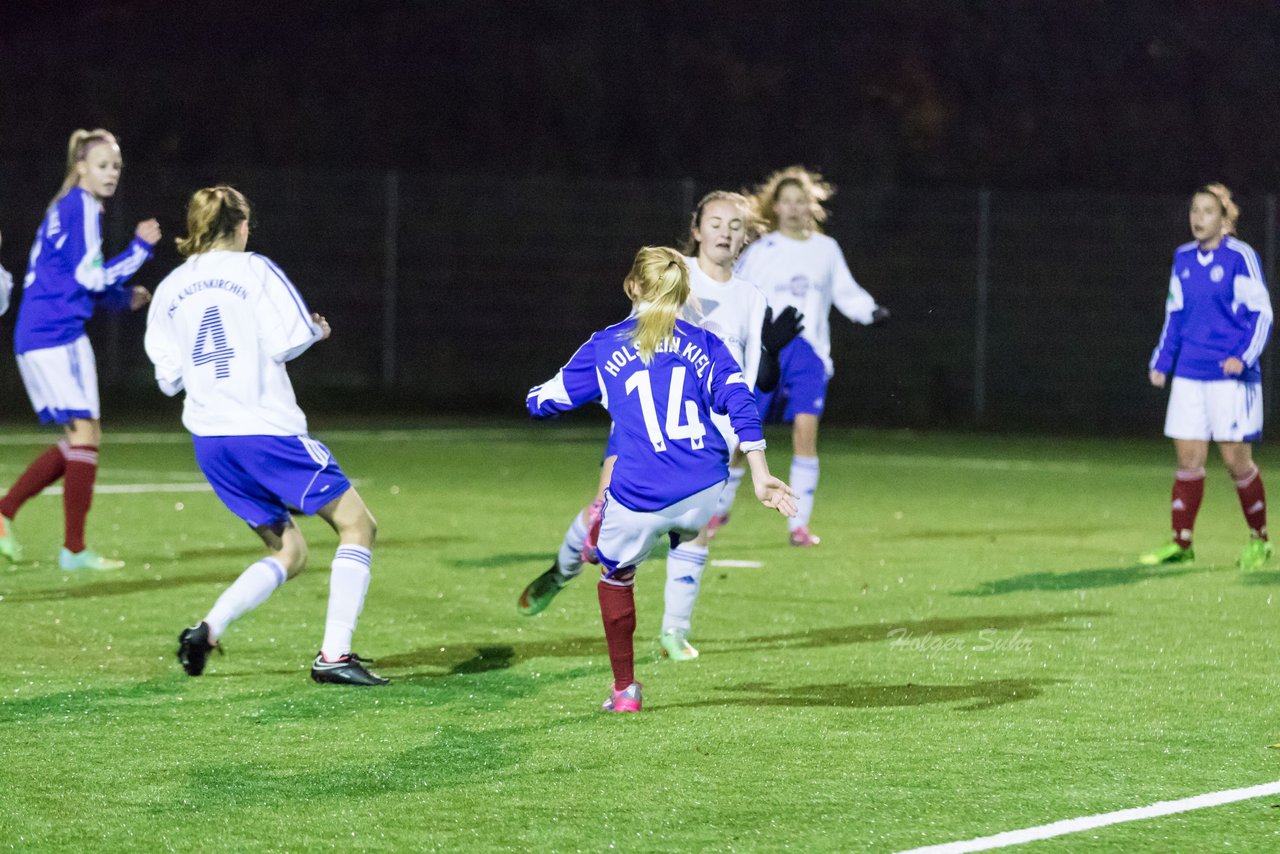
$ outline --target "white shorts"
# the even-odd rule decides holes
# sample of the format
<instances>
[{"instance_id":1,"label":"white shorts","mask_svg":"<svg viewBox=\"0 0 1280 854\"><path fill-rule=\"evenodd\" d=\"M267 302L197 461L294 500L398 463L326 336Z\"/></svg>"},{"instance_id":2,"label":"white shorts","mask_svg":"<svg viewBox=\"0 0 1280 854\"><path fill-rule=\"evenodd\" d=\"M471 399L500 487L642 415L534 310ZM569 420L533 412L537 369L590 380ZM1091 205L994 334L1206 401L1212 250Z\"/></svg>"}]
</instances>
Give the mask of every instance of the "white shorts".
<instances>
[{"instance_id":1,"label":"white shorts","mask_svg":"<svg viewBox=\"0 0 1280 854\"><path fill-rule=\"evenodd\" d=\"M1171 384L1164 432L1168 438L1194 440L1212 440L1220 442L1253 442L1260 440L1263 424L1263 411L1261 387L1260 383L1244 383L1237 380L1194 380L1174 376Z\"/></svg>"},{"instance_id":2,"label":"white shorts","mask_svg":"<svg viewBox=\"0 0 1280 854\"><path fill-rule=\"evenodd\" d=\"M72 419L100 419L98 384L94 354L88 338L83 335L67 345L28 351L17 355L18 368L33 407L42 423L68 424Z\"/></svg>"},{"instance_id":3,"label":"white shorts","mask_svg":"<svg viewBox=\"0 0 1280 854\"><path fill-rule=\"evenodd\" d=\"M601 564L611 571L636 566L645 560L666 535L673 534L689 540L708 523L714 513L717 500L725 484L721 481L678 502L660 510L649 512L632 511L613 499L610 492L606 490L598 541L598 552Z\"/></svg>"}]
</instances>

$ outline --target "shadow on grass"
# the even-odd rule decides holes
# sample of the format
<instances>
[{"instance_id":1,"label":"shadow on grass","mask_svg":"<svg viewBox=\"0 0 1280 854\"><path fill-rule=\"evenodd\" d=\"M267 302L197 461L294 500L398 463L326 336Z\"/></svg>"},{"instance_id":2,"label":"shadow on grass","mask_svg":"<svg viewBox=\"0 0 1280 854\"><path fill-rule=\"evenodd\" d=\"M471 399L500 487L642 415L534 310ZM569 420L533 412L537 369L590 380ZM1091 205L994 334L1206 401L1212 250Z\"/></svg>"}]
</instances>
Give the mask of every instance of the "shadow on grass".
<instances>
[{"instance_id":1,"label":"shadow on grass","mask_svg":"<svg viewBox=\"0 0 1280 854\"><path fill-rule=\"evenodd\" d=\"M817 628L793 633L764 635L735 639L724 639L714 645L718 647L729 647L736 651L744 649L810 648L883 641L900 636L908 637L965 634L989 630L1003 631L1062 624L1065 620L1104 616L1102 611L1062 611L1052 612L925 619L912 621L873 623L839 627Z\"/></svg>"},{"instance_id":2,"label":"shadow on grass","mask_svg":"<svg viewBox=\"0 0 1280 854\"><path fill-rule=\"evenodd\" d=\"M972 589L954 592L953 596L980 597L1032 591L1059 591L1089 589L1130 585L1149 579L1172 578L1208 570L1176 569L1158 566L1131 565L1127 566L1060 572L1036 572L983 583Z\"/></svg>"},{"instance_id":3,"label":"shadow on grass","mask_svg":"<svg viewBox=\"0 0 1280 854\"><path fill-rule=\"evenodd\" d=\"M26 602L91 598L122 595L195 585L219 583L228 584L236 578L237 570L195 575L181 575L157 578L153 577L94 581L78 584L72 582L54 589L11 594L5 594L5 602Z\"/></svg>"},{"instance_id":4,"label":"shadow on grass","mask_svg":"<svg viewBox=\"0 0 1280 854\"><path fill-rule=\"evenodd\" d=\"M485 557L447 560L445 563L456 568L469 569L485 569L503 566L508 566L534 562L545 564L553 555L552 551L544 550L539 552L507 553L497 554Z\"/></svg>"},{"instance_id":5,"label":"shadow on grass","mask_svg":"<svg viewBox=\"0 0 1280 854\"><path fill-rule=\"evenodd\" d=\"M1280 585L1280 571L1254 571L1242 575L1243 583L1250 586L1275 586Z\"/></svg>"},{"instance_id":6,"label":"shadow on grass","mask_svg":"<svg viewBox=\"0 0 1280 854\"><path fill-rule=\"evenodd\" d=\"M690 708L736 706L759 707L777 706L786 707L891 708L964 702L956 711L983 711L1013 702L1028 700L1040 696L1043 685L1056 684L1061 680L1006 679L1002 680L979 680L967 684L949 685L906 684L896 685L838 683L792 686L778 686L765 683L747 683L721 690L731 692L730 696L709 698L687 703L663 704L661 708Z\"/></svg>"},{"instance_id":7,"label":"shadow on grass","mask_svg":"<svg viewBox=\"0 0 1280 854\"><path fill-rule=\"evenodd\" d=\"M728 651L818 648L889 640L904 632L911 637L977 633L983 630L1013 630L1061 624L1064 620L1103 616L1101 611L1065 611L1059 612L941 618L893 623L874 623L822 628L742 638L710 639L706 652L721 653ZM602 635L490 645L459 644L451 646L422 648L377 658L377 667L389 670L429 668L434 672L401 674L396 677L407 680L434 679L457 675L473 675L505 670L519 663L540 658L581 658L607 655L605 640ZM643 655L642 639L638 645L638 654Z\"/></svg>"},{"instance_id":8,"label":"shadow on grass","mask_svg":"<svg viewBox=\"0 0 1280 854\"><path fill-rule=\"evenodd\" d=\"M579 658L599 655L608 657L603 634L597 636L569 638L553 640L479 646L466 644L441 647L421 648L401 654L382 656L377 659L377 667L390 671L396 669L430 668L435 672L402 674L398 678L410 680L422 678L438 678L456 675L473 675L508 669L515 664L536 658Z\"/></svg>"}]
</instances>

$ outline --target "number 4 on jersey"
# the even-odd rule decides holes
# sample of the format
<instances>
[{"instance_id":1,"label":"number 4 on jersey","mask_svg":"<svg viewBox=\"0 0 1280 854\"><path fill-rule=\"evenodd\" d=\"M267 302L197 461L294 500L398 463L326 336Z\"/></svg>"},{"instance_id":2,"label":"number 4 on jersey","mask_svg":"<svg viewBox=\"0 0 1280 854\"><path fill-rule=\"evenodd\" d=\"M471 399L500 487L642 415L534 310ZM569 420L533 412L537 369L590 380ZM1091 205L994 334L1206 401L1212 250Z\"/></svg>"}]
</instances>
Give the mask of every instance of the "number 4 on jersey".
<instances>
[{"instance_id":1,"label":"number 4 on jersey","mask_svg":"<svg viewBox=\"0 0 1280 854\"><path fill-rule=\"evenodd\" d=\"M672 371L666 411L665 437L671 440L690 439L693 451L702 449L706 429L700 421L697 404L693 401L682 400L686 370L685 366L676 366ZM637 390L647 434L656 452L666 451L666 442L658 423L649 370L641 370L632 375L627 381L625 387L628 395ZM687 420L686 424L679 423L682 411Z\"/></svg>"},{"instance_id":2,"label":"number 4 on jersey","mask_svg":"<svg viewBox=\"0 0 1280 854\"><path fill-rule=\"evenodd\" d=\"M230 378L230 363L235 354L234 349L228 346L218 307L210 306L205 310L197 333L192 355L194 364L198 367L212 362L215 367L215 378L220 379Z\"/></svg>"}]
</instances>

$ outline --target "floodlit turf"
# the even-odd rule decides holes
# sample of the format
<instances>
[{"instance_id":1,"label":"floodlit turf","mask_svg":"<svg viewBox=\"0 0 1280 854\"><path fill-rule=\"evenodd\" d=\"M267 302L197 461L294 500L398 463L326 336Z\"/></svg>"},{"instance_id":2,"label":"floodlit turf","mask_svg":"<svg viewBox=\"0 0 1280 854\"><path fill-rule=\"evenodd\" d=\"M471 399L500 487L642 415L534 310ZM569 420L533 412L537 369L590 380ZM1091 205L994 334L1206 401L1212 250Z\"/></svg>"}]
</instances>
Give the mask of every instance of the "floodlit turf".
<instances>
[{"instance_id":1,"label":"floodlit turf","mask_svg":"<svg viewBox=\"0 0 1280 854\"><path fill-rule=\"evenodd\" d=\"M203 678L184 677L173 657L177 636L258 553L253 536L206 492L99 494L90 521L90 546L130 563L120 573L65 575L54 564L62 522L58 498L36 498L17 519L30 563L0 570L0 848L85 850L706 850L887 851L978 836L1280 779L1277 618L1280 566L1246 577L1231 566L1247 535L1228 476L1212 471L1198 529L1196 564L1167 569L1135 567L1133 557L1166 537L1171 451L1163 441L1105 442L823 431L816 551L789 548L783 521L745 499L712 547L711 559L762 560L763 568L708 568L691 638L703 657L679 666L656 658L665 562L656 558L639 571L638 677L646 684L643 714L613 717L597 711L610 681L592 578L579 579L535 619L515 613L520 588L548 565L569 518L592 493L603 436L582 421L564 426L434 430L393 435L319 429L381 522L372 586L355 643L394 684L361 690L312 685L306 671L322 636L332 535L318 520L304 521L312 567L231 629ZM1271 850L1280 845L1275 796L1030 844L1027 850ZM100 484L169 484L201 481L185 440L113 445L109 430ZM0 480L9 483L40 447L0 431ZM785 433L773 434L772 464L784 477L790 460ZM1274 491L1280 488L1280 457L1263 448L1258 456Z\"/></svg>"}]
</instances>

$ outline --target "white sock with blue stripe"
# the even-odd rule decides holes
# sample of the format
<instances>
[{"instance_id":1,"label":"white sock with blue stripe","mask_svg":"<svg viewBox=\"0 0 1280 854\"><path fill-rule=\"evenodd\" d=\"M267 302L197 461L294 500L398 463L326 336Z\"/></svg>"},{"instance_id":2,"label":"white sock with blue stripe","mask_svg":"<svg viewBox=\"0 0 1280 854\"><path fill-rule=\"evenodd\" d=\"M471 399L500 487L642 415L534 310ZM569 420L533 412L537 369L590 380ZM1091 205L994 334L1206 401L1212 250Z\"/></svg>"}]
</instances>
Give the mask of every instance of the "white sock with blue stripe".
<instances>
[{"instance_id":1,"label":"white sock with blue stripe","mask_svg":"<svg viewBox=\"0 0 1280 854\"><path fill-rule=\"evenodd\" d=\"M330 591L324 638L321 651L326 660L333 661L351 652L351 641L367 592L371 575L371 550L357 545L343 544L338 547L331 565Z\"/></svg>"},{"instance_id":2,"label":"white sock with blue stripe","mask_svg":"<svg viewBox=\"0 0 1280 854\"><path fill-rule=\"evenodd\" d=\"M264 602L275 589L286 581L287 574L283 566L273 558L264 558L249 566L220 596L204 621L209 627L211 641L220 637L232 622Z\"/></svg>"},{"instance_id":3,"label":"white sock with blue stripe","mask_svg":"<svg viewBox=\"0 0 1280 854\"><path fill-rule=\"evenodd\" d=\"M683 543L669 551L667 562L667 579L665 589L665 608L662 626L663 632L679 629L687 632L691 627L691 616L700 588L700 584L708 553L708 546Z\"/></svg>"},{"instance_id":4,"label":"white sock with blue stripe","mask_svg":"<svg viewBox=\"0 0 1280 854\"><path fill-rule=\"evenodd\" d=\"M789 520L789 527L792 532L808 525L814 507L814 495L819 478L819 462L818 457L793 456L790 472L790 485L797 495L798 514Z\"/></svg>"}]
</instances>

